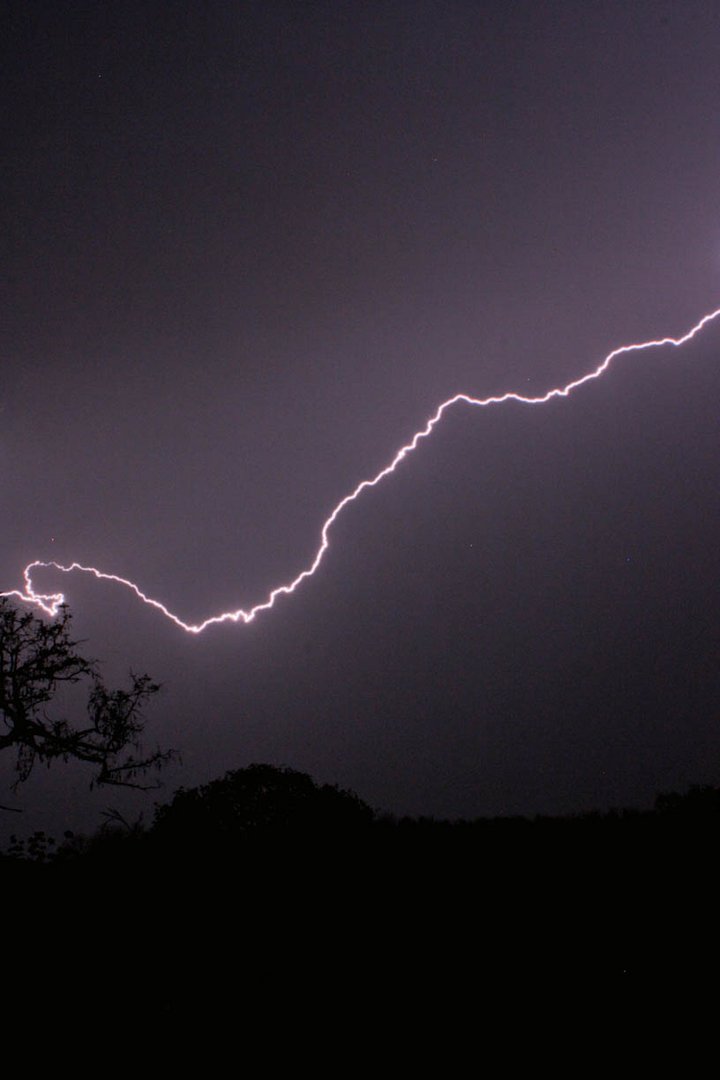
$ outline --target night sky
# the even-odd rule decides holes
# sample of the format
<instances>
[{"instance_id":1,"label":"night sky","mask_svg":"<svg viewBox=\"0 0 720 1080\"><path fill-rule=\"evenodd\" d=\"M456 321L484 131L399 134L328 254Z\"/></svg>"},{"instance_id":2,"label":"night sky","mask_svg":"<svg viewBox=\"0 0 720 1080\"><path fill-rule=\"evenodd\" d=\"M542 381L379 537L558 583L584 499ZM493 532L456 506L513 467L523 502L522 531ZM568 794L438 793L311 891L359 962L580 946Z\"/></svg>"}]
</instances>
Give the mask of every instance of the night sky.
<instances>
[{"instance_id":1,"label":"night sky","mask_svg":"<svg viewBox=\"0 0 720 1080\"><path fill-rule=\"evenodd\" d=\"M720 4L708 2L217 2L11 2L2 25L2 312L0 589L17 588L29 560L78 561L131 579L187 621L257 603L312 562L323 522L342 497L385 465L451 394L539 393L589 372L616 346L685 332L720 303ZM370 804L393 812L443 816L563 812L651 803L655 792L720 781L720 685L718 670L720 319L689 344L620 357L606 377L546 406L454 407L415 454L338 518L327 557L317 575L250 625L224 625L190 637L120 587L73 575L37 573L37 586L65 591L79 636L115 684L131 669L148 671L165 686L148 715L147 739L181 751L157 799L255 761L285 764L355 790ZM93 825L108 804L151 812L153 796L87 790L89 773L57 764L0 801L24 807L23 827ZM0 782L10 783L13 762L7 754Z\"/></svg>"}]
</instances>

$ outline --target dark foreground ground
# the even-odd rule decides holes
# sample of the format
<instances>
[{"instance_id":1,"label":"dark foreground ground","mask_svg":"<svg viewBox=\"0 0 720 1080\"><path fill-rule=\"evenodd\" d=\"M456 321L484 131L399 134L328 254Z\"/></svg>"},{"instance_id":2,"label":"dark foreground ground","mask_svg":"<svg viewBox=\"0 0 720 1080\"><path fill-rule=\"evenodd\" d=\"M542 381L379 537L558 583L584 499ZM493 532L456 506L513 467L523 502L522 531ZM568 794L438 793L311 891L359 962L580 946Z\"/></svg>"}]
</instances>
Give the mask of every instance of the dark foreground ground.
<instances>
[{"instance_id":1,"label":"dark foreground ground","mask_svg":"<svg viewBox=\"0 0 720 1080\"><path fill-rule=\"evenodd\" d=\"M702 788L681 796L661 796L653 812L619 812L560 819L498 819L456 823L380 818L356 799L349 813L272 818L237 824L237 818L186 814L144 830L113 827L89 839L70 838L52 858L42 837L0 860L6 943L3 976L13 1001L35 999L40 988L61 1017L151 1015L160 1024L209 1011L219 1017L286 1015L315 1009L318 1022L345 1003L349 1010L409 1000L464 1009L489 995L535 995L552 989L638 983L670 993L715 976L718 958L718 892L716 866L720 836L720 789Z\"/></svg>"}]
</instances>

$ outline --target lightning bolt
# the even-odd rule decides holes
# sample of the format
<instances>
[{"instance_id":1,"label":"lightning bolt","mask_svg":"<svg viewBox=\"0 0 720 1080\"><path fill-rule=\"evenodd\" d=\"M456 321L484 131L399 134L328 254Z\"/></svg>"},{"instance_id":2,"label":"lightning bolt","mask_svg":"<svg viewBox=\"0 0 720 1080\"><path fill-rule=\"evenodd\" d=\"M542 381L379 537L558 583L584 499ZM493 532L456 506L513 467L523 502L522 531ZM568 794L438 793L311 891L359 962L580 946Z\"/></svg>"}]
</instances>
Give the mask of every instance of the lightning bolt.
<instances>
[{"instance_id":1,"label":"lightning bolt","mask_svg":"<svg viewBox=\"0 0 720 1080\"><path fill-rule=\"evenodd\" d=\"M66 599L63 593L39 593L33 587L32 574L37 569L52 569L65 573L79 572L91 575L98 580L112 582L130 590L145 604L155 609L181 629L190 634L200 634L210 626L223 623L250 623L261 613L273 608L279 597L294 593L303 582L314 575L321 565L330 545L330 534L334 524L347 506L358 499L364 491L375 487L396 470L400 463L416 449L422 440L428 438L448 410L461 402L471 406L484 408L512 401L527 405L542 405L556 398L565 398L582 386L601 377L618 356L668 346L681 347L692 339L708 324L720 315L719 308L702 317L691 329L678 338L669 337L621 346L611 351L594 370L562 387L553 388L539 396L525 396L513 391L496 396L477 398L460 392L441 403L422 429L416 432L410 442L400 448L390 462L372 478L363 480L336 505L322 526L319 546L311 563L292 580L273 589L264 601L247 610L241 608L211 616L197 624L189 624L172 612L161 602L148 596L131 580L74 562L67 566L54 561L36 560L28 564L23 571L24 589L1 592L0 597L13 597L24 603L35 605L52 618Z\"/></svg>"}]
</instances>

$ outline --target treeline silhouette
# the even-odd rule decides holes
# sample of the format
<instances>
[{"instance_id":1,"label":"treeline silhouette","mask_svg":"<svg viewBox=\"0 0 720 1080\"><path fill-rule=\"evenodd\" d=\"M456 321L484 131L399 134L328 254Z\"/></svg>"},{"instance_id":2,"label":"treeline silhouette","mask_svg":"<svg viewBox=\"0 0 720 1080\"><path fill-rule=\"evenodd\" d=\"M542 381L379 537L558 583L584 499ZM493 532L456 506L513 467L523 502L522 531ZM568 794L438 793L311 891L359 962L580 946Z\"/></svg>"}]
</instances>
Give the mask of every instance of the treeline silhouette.
<instances>
[{"instance_id":1,"label":"treeline silhouette","mask_svg":"<svg viewBox=\"0 0 720 1080\"><path fill-rule=\"evenodd\" d=\"M445 852L473 860L510 858L519 850L531 857L532 851L574 853L577 857L635 855L678 842L686 851L713 840L720 829L720 788L694 785L685 793L659 793L651 810L615 809L560 816L503 816L448 820L429 817L399 817L373 809L351 791L327 784L317 784L310 776L288 767L254 764L194 789L179 788L169 803L155 805L152 824L128 821L117 811L106 811L102 826L90 837L66 832L60 842L40 831L22 839L14 836L0 859L4 874L31 869L79 871L124 862L126 870L132 862L214 866L217 871L237 871L244 859L283 852L286 857L318 854L338 860L373 854L394 856L402 852Z\"/></svg>"},{"instance_id":2,"label":"treeline silhouette","mask_svg":"<svg viewBox=\"0 0 720 1080\"><path fill-rule=\"evenodd\" d=\"M332 972L326 985L334 992L355 979L374 994L403 982L407 987L495 985L503 978L634 975L709 967L717 953L715 861L720 823L720 789L698 786L683 794L660 794L652 811L621 810L572 816L444 821L430 818L398 818L376 811L354 794L290 769L255 763L196 788L179 790L146 821L130 822L110 810L102 827L91 836L17 836L0 856L4 944L3 1018L37 997L38 971L44 986L54 984L53 1005L81 999L83 1019L91 1008L107 1019L109 1000L127 1012L139 986L153 986L153 1008L173 1015L198 1006L198 994L244 1009L286 991L299 998L317 983L316 971ZM148 675L132 675L126 689L109 690L73 635L67 609L48 622L0 597L0 748L16 756L16 785L26 781L35 765L76 760L91 768L94 784L148 787L151 775L166 764L173 751L143 748L146 707L160 689ZM87 717L75 725L48 709L61 685L86 685ZM67 995L67 972L79 983L74 997ZM118 998L130 984L130 999Z\"/></svg>"},{"instance_id":3,"label":"treeline silhouette","mask_svg":"<svg viewBox=\"0 0 720 1080\"><path fill-rule=\"evenodd\" d=\"M132 823L111 812L94 836L65 836L56 843L42 834L14 842L0 859L5 910L36 930L24 938L24 948L43 956L45 974L85 965L90 981L100 978L106 1002L152 967L153 1008L174 1019L198 1007L198 993L220 1012L241 1000L250 1009L269 995L304 995L319 970L343 993L360 979L383 995L392 983L459 994L468 979L473 987L574 978L673 978L711 968L717 957L715 859L720 831L720 788L703 787L657 796L653 810L616 810L561 817L483 818L471 821L400 817L374 811L354 793L320 783L295 770L259 764L236 770L202 787L179 790L168 803L156 806L151 823Z\"/></svg>"}]
</instances>

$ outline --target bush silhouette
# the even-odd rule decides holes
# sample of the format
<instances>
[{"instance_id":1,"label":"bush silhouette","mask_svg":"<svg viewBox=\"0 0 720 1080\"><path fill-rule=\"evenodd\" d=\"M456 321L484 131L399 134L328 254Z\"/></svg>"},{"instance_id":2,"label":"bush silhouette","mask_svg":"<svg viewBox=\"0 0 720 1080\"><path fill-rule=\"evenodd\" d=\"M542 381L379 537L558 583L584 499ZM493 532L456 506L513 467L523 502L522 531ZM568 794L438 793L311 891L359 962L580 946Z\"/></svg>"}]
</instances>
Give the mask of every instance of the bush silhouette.
<instances>
[{"instance_id":1,"label":"bush silhouette","mask_svg":"<svg viewBox=\"0 0 720 1080\"><path fill-rule=\"evenodd\" d=\"M266 764L253 764L248 767L228 772L225 776L198 788L179 790L169 804L157 807L153 832L157 840L206 848L216 848L241 839L293 836L317 837L363 830L374 821L374 812L353 793L330 785L319 785L307 774L285 767L277 767Z\"/></svg>"}]
</instances>

